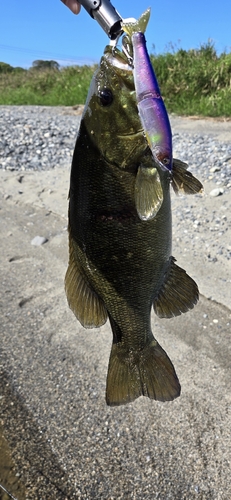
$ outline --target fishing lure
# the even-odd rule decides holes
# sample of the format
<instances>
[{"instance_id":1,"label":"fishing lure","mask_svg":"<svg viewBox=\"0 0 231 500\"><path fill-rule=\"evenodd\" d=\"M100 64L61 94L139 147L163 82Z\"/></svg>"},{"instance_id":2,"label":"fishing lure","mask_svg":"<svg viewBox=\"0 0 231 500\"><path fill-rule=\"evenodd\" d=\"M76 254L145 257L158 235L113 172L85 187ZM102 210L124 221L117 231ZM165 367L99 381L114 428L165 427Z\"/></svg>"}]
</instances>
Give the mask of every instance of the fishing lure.
<instances>
[{"instance_id":1,"label":"fishing lure","mask_svg":"<svg viewBox=\"0 0 231 500\"><path fill-rule=\"evenodd\" d=\"M150 15L150 8L144 12L139 20L134 22L128 22L125 20L122 24L123 30L129 35L132 45L132 59L134 80L137 100L137 105L141 122L148 143L153 155L155 162L160 166L162 170L172 170L172 133L168 115L148 53L144 34Z\"/></svg>"}]
</instances>

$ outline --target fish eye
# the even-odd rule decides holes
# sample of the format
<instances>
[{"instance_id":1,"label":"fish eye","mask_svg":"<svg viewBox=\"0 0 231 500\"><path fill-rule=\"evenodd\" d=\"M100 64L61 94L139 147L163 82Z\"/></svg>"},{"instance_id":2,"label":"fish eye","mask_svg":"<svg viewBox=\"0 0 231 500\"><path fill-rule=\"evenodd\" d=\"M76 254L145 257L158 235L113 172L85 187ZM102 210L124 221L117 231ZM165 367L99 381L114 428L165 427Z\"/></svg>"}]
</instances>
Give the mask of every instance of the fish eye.
<instances>
[{"instance_id":1,"label":"fish eye","mask_svg":"<svg viewBox=\"0 0 231 500\"><path fill-rule=\"evenodd\" d=\"M100 102L102 106L107 106L111 104L113 100L113 95L110 89L106 88L104 88L99 91L99 96Z\"/></svg>"}]
</instances>

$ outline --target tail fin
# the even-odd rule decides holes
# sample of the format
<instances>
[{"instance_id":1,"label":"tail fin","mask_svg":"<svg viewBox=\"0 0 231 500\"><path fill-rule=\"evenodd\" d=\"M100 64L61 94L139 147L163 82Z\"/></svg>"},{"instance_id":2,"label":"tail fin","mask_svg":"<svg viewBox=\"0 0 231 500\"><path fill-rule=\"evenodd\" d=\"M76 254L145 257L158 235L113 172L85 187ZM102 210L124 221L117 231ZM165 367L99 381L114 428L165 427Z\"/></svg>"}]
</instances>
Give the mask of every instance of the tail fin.
<instances>
[{"instance_id":1,"label":"tail fin","mask_svg":"<svg viewBox=\"0 0 231 500\"><path fill-rule=\"evenodd\" d=\"M168 356L155 339L154 339L141 350L128 350L121 342L113 344L109 362L106 393L106 401L109 406L113 406L122 405L133 401L142 395L160 401L171 401L180 395L180 385L174 367Z\"/></svg>"},{"instance_id":2,"label":"tail fin","mask_svg":"<svg viewBox=\"0 0 231 500\"><path fill-rule=\"evenodd\" d=\"M125 32L130 36L136 32L140 32L144 33L146 30L147 25L149 20L151 11L149 7L140 17L138 20L133 19L135 20L125 19L122 23L122 27L124 32Z\"/></svg>"}]
</instances>

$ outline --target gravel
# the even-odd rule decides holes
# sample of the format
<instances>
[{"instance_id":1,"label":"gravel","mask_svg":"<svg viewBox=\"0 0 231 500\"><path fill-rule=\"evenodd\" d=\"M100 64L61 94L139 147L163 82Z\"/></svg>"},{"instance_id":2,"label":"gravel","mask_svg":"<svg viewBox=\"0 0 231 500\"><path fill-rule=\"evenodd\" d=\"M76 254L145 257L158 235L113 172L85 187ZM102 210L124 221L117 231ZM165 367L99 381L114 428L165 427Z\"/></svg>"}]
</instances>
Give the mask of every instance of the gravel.
<instances>
[{"instance_id":1,"label":"gravel","mask_svg":"<svg viewBox=\"0 0 231 500\"><path fill-rule=\"evenodd\" d=\"M32 106L21 107L17 106L0 106L0 168L12 171L39 170L44 170L51 169L71 160L74 146L80 121L80 116L64 114L66 108L60 108Z\"/></svg>"},{"instance_id":2,"label":"gravel","mask_svg":"<svg viewBox=\"0 0 231 500\"><path fill-rule=\"evenodd\" d=\"M217 186L225 186L227 189L231 187L231 143L217 141L215 138L207 135L203 135L183 133L175 133L173 136L173 140L174 156L188 163L190 171L195 175L203 182L206 180L213 180Z\"/></svg>"},{"instance_id":3,"label":"gravel","mask_svg":"<svg viewBox=\"0 0 231 500\"><path fill-rule=\"evenodd\" d=\"M0 106L0 168L13 171L38 170L47 170L71 161L74 146L81 117L79 112L71 108L31 106ZM207 135L182 133L173 133L174 156L189 163L191 172L198 176L202 182L206 180L213 180L217 187L228 189L231 187L231 143L221 142Z\"/></svg>"}]
</instances>

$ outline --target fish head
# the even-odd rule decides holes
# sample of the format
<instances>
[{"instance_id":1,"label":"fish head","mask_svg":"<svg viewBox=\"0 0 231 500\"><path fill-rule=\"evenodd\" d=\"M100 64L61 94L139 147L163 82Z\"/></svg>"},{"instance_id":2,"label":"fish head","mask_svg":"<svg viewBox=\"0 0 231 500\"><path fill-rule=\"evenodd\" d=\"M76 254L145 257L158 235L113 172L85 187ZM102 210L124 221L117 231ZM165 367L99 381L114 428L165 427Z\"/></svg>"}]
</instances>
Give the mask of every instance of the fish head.
<instances>
[{"instance_id":1,"label":"fish head","mask_svg":"<svg viewBox=\"0 0 231 500\"><path fill-rule=\"evenodd\" d=\"M144 136L138 113L134 83L133 72L127 56L117 48L109 45L106 47L98 68L95 73L92 80L83 115L84 124L93 143L98 149L103 157L108 163L113 164L121 168L128 168L137 162L148 146L147 142Z\"/></svg>"}]
</instances>

